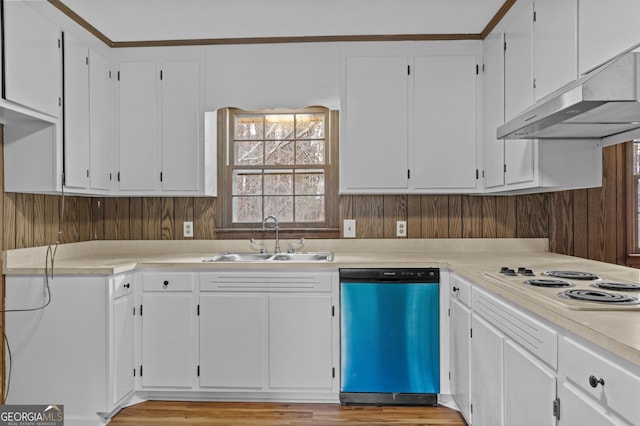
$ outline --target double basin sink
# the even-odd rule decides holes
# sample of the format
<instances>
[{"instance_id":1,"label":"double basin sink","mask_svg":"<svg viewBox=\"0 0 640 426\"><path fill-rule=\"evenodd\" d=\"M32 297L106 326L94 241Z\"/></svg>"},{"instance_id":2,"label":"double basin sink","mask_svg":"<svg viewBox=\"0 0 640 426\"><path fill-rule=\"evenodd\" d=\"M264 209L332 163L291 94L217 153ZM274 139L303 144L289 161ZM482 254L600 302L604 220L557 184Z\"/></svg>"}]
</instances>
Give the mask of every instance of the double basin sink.
<instances>
[{"instance_id":1,"label":"double basin sink","mask_svg":"<svg viewBox=\"0 0 640 426\"><path fill-rule=\"evenodd\" d=\"M329 262L333 261L333 252L297 252L295 253L224 253L205 259L204 262L297 262Z\"/></svg>"}]
</instances>

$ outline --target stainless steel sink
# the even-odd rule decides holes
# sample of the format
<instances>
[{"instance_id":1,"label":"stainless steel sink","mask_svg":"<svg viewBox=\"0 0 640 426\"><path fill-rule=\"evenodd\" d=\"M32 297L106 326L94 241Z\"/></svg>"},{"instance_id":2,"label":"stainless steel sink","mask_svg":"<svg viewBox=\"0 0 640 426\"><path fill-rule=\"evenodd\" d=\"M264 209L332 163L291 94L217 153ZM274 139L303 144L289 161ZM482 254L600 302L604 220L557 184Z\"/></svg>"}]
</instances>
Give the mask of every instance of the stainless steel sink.
<instances>
[{"instance_id":1,"label":"stainless steel sink","mask_svg":"<svg viewBox=\"0 0 640 426\"><path fill-rule=\"evenodd\" d=\"M224 253L205 259L204 262L288 262L329 262L333 261L333 252L299 252L297 253Z\"/></svg>"}]
</instances>

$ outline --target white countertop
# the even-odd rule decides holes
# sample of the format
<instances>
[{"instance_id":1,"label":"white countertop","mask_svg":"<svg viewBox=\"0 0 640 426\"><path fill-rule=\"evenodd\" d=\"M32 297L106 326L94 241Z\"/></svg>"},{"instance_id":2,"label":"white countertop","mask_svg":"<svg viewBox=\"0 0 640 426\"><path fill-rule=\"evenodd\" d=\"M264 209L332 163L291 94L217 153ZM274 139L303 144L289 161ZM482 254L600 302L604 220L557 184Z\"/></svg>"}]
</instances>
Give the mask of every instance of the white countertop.
<instances>
[{"instance_id":1,"label":"white countertop","mask_svg":"<svg viewBox=\"0 0 640 426\"><path fill-rule=\"evenodd\" d=\"M563 308L536 296L535 290L524 286L516 288L491 278L485 273L498 271L502 266L516 267L525 266L538 271L552 269L579 270L607 275L611 278L640 282L640 270L548 252L548 239L390 239L372 240L361 239L357 240L307 240L301 251L334 251L334 262L292 263L202 262L207 258L225 251L249 252L253 251L246 240L146 241L97 241L60 245L57 249L54 265L54 273L60 275L111 275L135 270L164 268L197 271L221 269L253 269L260 270L301 268L311 270L334 270L347 267L445 267L558 325L635 363L640 365L640 311L577 311ZM4 271L5 275L44 274L46 247L27 248L4 252ZM272 249L273 241L267 241L267 248ZM287 241L282 241L280 246L287 247Z\"/></svg>"}]
</instances>

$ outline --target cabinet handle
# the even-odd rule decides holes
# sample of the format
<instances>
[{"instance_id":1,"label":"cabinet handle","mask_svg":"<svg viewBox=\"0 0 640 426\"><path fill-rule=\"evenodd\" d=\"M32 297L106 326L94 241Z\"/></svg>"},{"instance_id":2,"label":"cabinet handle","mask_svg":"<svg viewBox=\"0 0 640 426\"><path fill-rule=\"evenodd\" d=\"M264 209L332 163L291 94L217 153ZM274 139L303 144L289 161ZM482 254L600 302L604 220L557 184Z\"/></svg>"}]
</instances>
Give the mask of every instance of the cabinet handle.
<instances>
[{"instance_id":1,"label":"cabinet handle","mask_svg":"<svg viewBox=\"0 0 640 426\"><path fill-rule=\"evenodd\" d=\"M454 286L452 289L452 290L454 293L459 291L460 290L459 288Z\"/></svg>"},{"instance_id":2,"label":"cabinet handle","mask_svg":"<svg viewBox=\"0 0 640 426\"><path fill-rule=\"evenodd\" d=\"M125 283L123 287L128 289L129 287L130 289L130 283Z\"/></svg>"},{"instance_id":3,"label":"cabinet handle","mask_svg":"<svg viewBox=\"0 0 640 426\"><path fill-rule=\"evenodd\" d=\"M592 388L596 388L598 385L599 384L603 386L604 386L605 383L603 378L599 378L599 380L596 376L592 375L589 378L589 383Z\"/></svg>"},{"instance_id":4,"label":"cabinet handle","mask_svg":"<svg viewBox=\"0 0 640 426\"><path fill-rule=\"evenodd\" d=\"M163 287L164 285L165 287L169 285L169 281L167 280L166 279L163 283Z\"/></svg>"}]
</instances>

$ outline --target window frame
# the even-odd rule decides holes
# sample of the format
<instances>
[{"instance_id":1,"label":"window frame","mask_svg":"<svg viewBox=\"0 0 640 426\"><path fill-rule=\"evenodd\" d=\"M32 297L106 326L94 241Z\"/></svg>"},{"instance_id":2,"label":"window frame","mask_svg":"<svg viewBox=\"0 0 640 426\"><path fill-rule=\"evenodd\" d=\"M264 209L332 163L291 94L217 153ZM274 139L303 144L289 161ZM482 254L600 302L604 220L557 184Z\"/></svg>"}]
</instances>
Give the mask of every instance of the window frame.
<instances>
[{"instance_id":1,"label":"window frame","mask_svg":"<svg viewBox=\"0 0 640 426\"><path fill-rule=\"evenodd\" d=\"M229 108L218 109L217 120L217 160L218 194L216 234L218 238L250 238L256 236L256 231L262 232L262 223L233 223L233 166L234 118L236 114L300 114L324 112L326 125L325 140L325 165L316 168L325 168L325 222L311 223L302 223L280 222L280 233L282 238L318 237L323 238L339 238L339 187L338 183L339 169L338 160L339 112L323 107L309 107L297 109L269 109L247 110ZM275 168L288 169L287 165ZM241 165L234 168L243 168Z\"/></svg>"},{"instance_id":2,"label":"window frame","mask_svg":"<svg viewBox=\"0 0 640 426\"><path fill-rule=\"evenodd\" d=\"M627 206L626 210L627 216L626 236L627 240L627 255L626 264L636 267L640 266L640 237L637 235L640 229L639 218L640 210L638 206L639 198L638 190L640 189L639 181L640 174L635 175L635 158L636 144L640 144L640 142L631 141L627 143L625 151L626 159L625 163L627 180L626 185L626 202Z\"/></svg>"}]
</instances>

